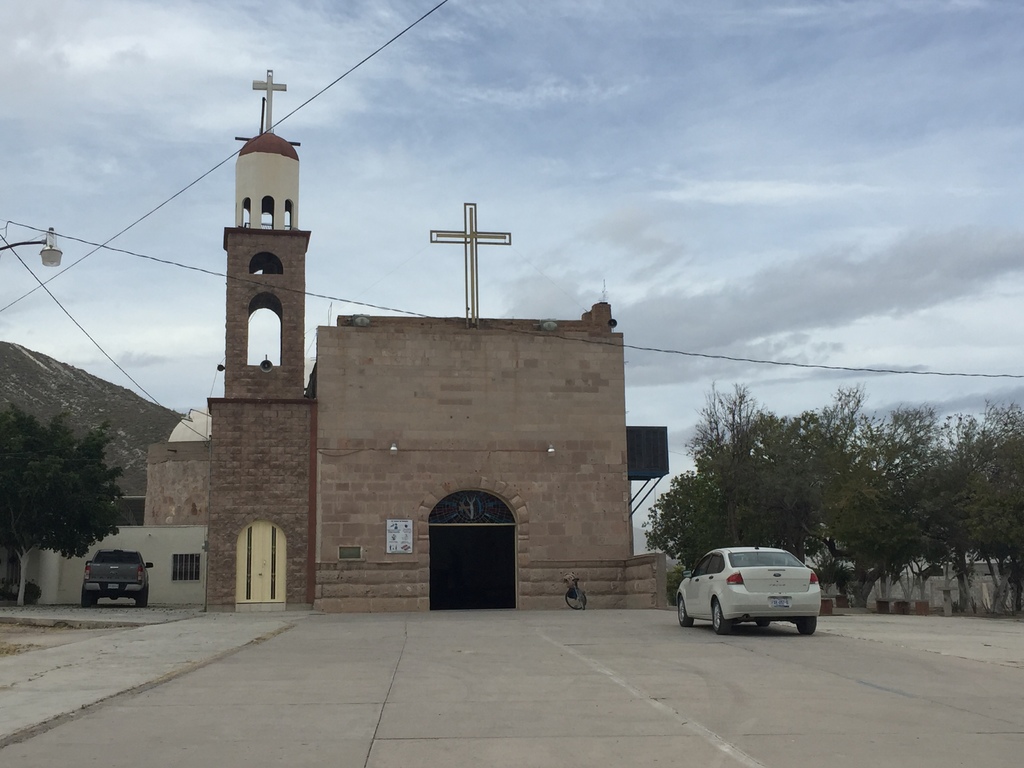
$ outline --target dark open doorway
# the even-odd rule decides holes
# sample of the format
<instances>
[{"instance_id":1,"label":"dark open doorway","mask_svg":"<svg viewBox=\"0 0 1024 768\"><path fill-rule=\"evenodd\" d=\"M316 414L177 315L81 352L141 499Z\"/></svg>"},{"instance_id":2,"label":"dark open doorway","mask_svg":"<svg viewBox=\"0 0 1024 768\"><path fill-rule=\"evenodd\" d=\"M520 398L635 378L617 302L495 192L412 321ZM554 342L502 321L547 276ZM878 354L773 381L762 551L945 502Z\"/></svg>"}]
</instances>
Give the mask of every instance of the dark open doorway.
<instances>
[{"instance_id":1,"label":"dark open doorway","mask_svg":"<svg viewBox=\"0 0 1024 768\"><path fill-rule=\"evenodd\" d=\"M515 573L515 525L459 525L430 525L430 610L485 609L507 609L516 607Z\"/></svg>"}]
</instances>

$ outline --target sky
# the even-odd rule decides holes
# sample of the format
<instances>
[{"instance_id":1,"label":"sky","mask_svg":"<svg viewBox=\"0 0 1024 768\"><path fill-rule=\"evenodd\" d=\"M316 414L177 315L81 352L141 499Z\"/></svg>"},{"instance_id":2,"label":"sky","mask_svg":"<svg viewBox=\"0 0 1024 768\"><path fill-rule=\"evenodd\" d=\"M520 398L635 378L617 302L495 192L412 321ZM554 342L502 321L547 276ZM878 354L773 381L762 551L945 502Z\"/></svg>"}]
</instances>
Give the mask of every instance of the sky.
<instances>
[{"instance_id":1,"label":"sky","mask_svg":"<svg viewBox=\"0 0 1024 768\"><path fill-rule=\"evenodd\" d=\"M481 229L512 232L512 247L480 250L480 316L574 319L606 297L626 343L627 423L669 426L672 474L689 468L687 446L709 390L745 385L763 406L783 416L823 407L840 387L863 386L873 409L929 404L942 413L980 413L987 402L1024 402L1024 225L1024 4L978 0L618 0L450 0L381 51L373 53L437 5L438 0L292 1L0 0L6 42L0 54L0 235L15 243L53 226L64 255L61 270L43 269L35 246L0 252L0 338L60 359L183 413L223 394L225 227L234 225L234 152L259 130L261 95L251 88L270 68L288 92L274 94L276 133L301 145L300 228L312 231L307 270L307 298L307 356L315 356L316 328L346 314L405 312L458 318L465 313L461 248L429 244L429 230L461 228L463 203L476 202ZM116 235L109 245L137 255L92 248Z\"/></svg>"}]
</instances>

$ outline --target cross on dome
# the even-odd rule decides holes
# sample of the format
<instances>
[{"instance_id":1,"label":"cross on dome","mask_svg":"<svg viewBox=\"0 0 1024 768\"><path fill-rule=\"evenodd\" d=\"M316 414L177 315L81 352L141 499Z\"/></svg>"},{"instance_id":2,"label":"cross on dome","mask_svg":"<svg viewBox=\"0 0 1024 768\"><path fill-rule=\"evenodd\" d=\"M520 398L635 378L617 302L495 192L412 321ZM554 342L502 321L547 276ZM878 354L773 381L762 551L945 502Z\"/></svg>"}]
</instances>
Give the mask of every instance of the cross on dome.
<instances>
[{"instance_id":1,"label":"cross on dome","mask_svg":"<svg viewBox=\"0 0 1024 768\"><path fill-rule=\"evenodd\" d=\"M265 123L266 127L261 126L261 132L268 132L273 133L272 106L274 91L287 91L287 84L275 84L273 80L273 70L267 70L267 75L265 81L254 80L252 86L253 90L261 90L266 92L266 116Z\"/></svg>"}]
</instances>

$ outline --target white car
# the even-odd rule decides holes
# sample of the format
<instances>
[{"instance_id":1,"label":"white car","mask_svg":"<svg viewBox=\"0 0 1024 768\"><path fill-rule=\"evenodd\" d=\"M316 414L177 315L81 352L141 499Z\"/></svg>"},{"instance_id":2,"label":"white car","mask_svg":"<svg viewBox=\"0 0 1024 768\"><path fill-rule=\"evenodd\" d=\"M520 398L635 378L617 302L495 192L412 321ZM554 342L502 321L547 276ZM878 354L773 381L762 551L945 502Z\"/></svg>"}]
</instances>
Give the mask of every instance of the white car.
<instances>
[{"instance_id":1,"label":"white car","mask_svg":"<svg viewBox=\"0 0 1024 768\"><path fill-rule=\"evenodd\" d=\"M821 595L817 574L788 551L781 549L758 547L734 547L713 550L703 557L688 576L682 580L677 592L677 607L679 624L684 627L692 626L695 618L710 620L717 634L728 634L736 622L753 622L762 628L774 621L792 621L802 635L814 634L821 605Z\"/></svg>"}]
</instances>

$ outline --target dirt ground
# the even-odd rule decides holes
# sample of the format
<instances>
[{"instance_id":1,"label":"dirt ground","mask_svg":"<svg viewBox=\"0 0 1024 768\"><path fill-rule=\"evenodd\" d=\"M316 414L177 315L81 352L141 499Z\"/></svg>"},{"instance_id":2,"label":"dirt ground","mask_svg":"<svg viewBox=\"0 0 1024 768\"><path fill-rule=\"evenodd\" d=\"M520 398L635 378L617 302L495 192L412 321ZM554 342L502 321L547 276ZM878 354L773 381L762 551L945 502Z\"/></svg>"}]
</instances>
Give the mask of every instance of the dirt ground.
<instances>
[{"instance_id":1,"label":"dirt ground","mask_svg":"<svg viewBox=\"0 0 1024 768\"><path fill-rule=\"evenodd\" d=\"M32 626L0 623L0 657L46 648L54 647L76 642L89 638L123 631L125 627L115 627L95 629L74 628L65 626Z\"/></svg>"}]
</instances>

